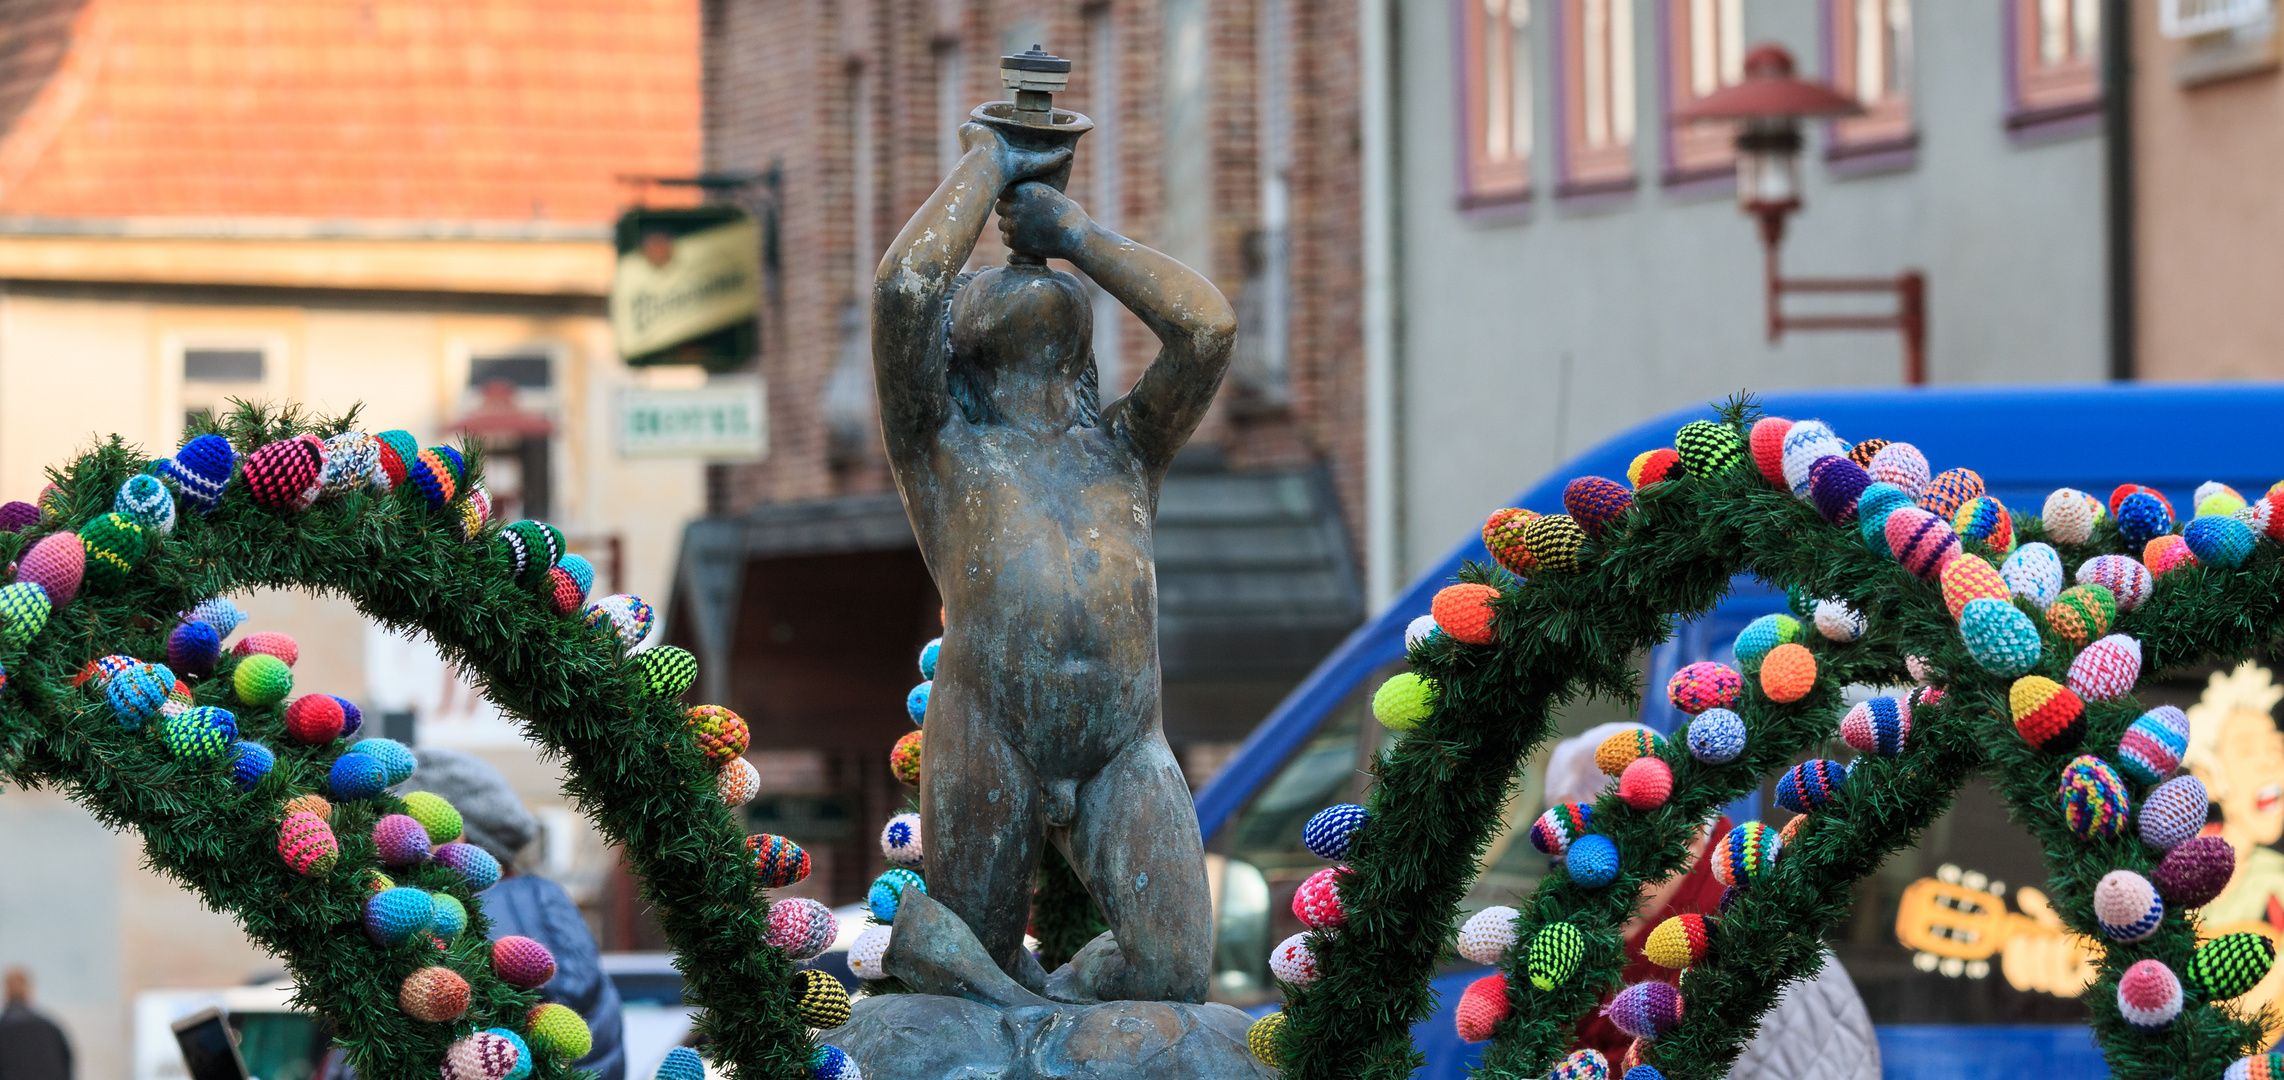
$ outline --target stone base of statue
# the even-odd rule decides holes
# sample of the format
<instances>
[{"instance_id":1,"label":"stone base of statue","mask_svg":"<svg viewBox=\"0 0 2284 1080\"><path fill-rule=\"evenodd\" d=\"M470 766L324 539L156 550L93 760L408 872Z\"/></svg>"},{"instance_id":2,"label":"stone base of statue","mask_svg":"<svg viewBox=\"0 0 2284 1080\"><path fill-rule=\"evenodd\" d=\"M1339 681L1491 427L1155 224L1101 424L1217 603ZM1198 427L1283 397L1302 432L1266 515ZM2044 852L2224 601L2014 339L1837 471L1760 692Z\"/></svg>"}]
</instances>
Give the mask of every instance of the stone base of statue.
<instances>
[{"instance_id":1,"label":"stone base of statue","mask_svg":"<svg viewBox=\"0 0 2284 1080\"><path fill-rule=\"evenodd\" d=\"M856 1003L849 1023L824 1033L821 1040L845 1049L871 1080L1266 1080L1276 1075L1252 1056L1245 1044L1251 1018L1229 1005L1093 1000L1086 990L1094 975L1119 962L1115 944L1106 933L1043 982L1044 993L1033 992L999 969L957 915L909 888L900 902L894 938L882 966L914 993L875 996Z\"/></svg>"}]
</instances>

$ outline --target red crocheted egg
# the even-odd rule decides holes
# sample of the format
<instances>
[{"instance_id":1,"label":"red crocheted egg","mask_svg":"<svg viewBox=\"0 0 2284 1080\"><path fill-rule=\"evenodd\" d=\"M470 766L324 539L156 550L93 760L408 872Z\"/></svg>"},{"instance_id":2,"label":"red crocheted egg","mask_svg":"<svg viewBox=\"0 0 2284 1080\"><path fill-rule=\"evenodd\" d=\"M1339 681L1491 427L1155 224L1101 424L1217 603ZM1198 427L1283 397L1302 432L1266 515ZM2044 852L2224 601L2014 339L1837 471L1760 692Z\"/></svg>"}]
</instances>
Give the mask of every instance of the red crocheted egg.
<instances>
[{"instance_id":1,"label":"red crocheted egg","mask_svg":"<svg viewBox=\"0 0 2284 1080\"><path fill-rule=\"evenodd\" d=\"M1778 488L1788 490L1790 486L1783 473L1783 447L1793 421L1769 416L1755 422L1749 436L1749 448L1757 470L1769 483Z\"/></svg>"},{"instance_id":2,"label":"red crocheted egg","mask_svg":"<svg viewBox=\"0 0 2284 1080\"><path fill-rule=\"evenodd\" d=\"M1292 913L1305 925L1315 930L1344 925L1347 920L1347 913L1338 892L1340 881L1349 871L1347 867L1327 867L1312 874L1297 888L1292 904Z\"/></svg>"},{"instance_id":3,"label":"red crocheted egg","mask_svg":"<svg viewBox=\"0 0 2284 1080\"><path fill-rule=\"evenodd\" d=\"M1577 521L1590 537L1597 537L1632 504L1633 494L1625 485L1602 477L1590 476L1574 479L1566 486L1563 497L1565 511Z\"/></svg>"},{"instance_id":4,"label":"red crocheted egg","mask_svg":"<svg viewBox=\"0 0 2284 1080\"><path fill-rule=\"evenodd\" d=\"M1475 980L1466 988L1455 1011L1455 1027L1460 1038L1465 1042L1480 1042L1490 1039L1496 1026L1513 1012L1508 999L1507 984L1503 974L1494 973Z\"/></svg>"},{"instance_id":5,"label":"red crocheted egg","mask_svg":"<svg viewBox=\"0 0 2284 1080\"><path fill-rule=\"evenodd\" d=\"M1671 795L1674 784L1674 777L1670 766L1660 758L1644 756L1637 758L1626 766L1619 779L1619 796L1633 809L1647 811L1663 805Z\"/></svg>"},{"instance_id":6,"label":"red crocheted egg","mask_svg":"<svg viewBox=\"0 0 2284 1080\"><path fill-rule=\"evenodd\" d=\"M1482 530L1482 539L1486 548L1499 565L1520 577L1529 577L1537 567L1525 541L1526 529L1531 520L1539 516L1535 512L1518 508L1501 508L1489 516Z\"/></svg>"},{"instance_id":7,"label":"red crocheted egg","mask_svg":"<svg viewBox=\"0 0 2284 1080\"><path fill-rule=\"evenodd\" d=\"M1763 691L1771 700L1781 703L1795 702L1806 696L1814 686L1817 676L1817 665L1814 655L1804 646L1797 643L1785 643L1773 649L1764 657L1759 675Z\"/></svg>"},{"instance_id":8,"label":"red crocheted egg","mask_svg":"<svg viewBox=\"0 0 2284 1080\"><path fill-rule=\"evenodd\" d=\"M1432 602L1431 613L1440 629L1455 640L1468 644L1479 645L1490 644L1494 639L1492 602L1498 597L1498 590L1486 585L1463 583L1445 587L1437 593Z\"/></svg>"},{"instance_id":9,"label":"red crocheted egg","mask_svg":"<svg viewBox=\"0 0 2284 1080\"><path fill-rule=\"evenodd\" d=\"M331 742L341 736L346 724L346 714L337 700L325 694L309 694L295 699L288 705L285 718L289 737L295 742L306 745L320 745Z\"/></svg>"},{"instance_id":10,"label":"red crocheted egg","mask_svg":"<svg viewBox=\"0 0 2284 1080\"><path fill-rule=\"evenodd\" d=\"M273 656L290 667L298 661L298 645L292 637L283 633L273 632L261 632L248 635L233 646L232 652L239 656L262 655Z\"/></svg>"},{"instance_id":11,"label":"red crocheted egg","mask_svg":"<svg viewBox=\"0 0 2284 1080\"><path fill-rule=\"evenodd\" d=\"M1733 706L1741 695L1742 681L1738 673L1725 665L1709 661L1701 661L1684 666L1669 680L1668 689L1669 699L1676 708L1694 717L1710 708L1728 708Z\"/></svg>"},{"instance_id":12,"label":"red crocheted egg","mask_svg":"<svg viewBox=\"0 0 2284 1080\"><path fill-rule=\"evenodd\" d=\"M324 443L315 436L306 434L260 447L247 456L240 469L256 503L276 509L298 510L307 508L321 492L320 477L326 454Z\"/></svg>"},{"instance_id":13,"label":"red crocheted egg","mask_svg":"<svg viewBox=\"0 0 2284 1080\"><path fill-rule=\"evenodd\" d=\"M1628 482L1637 490L1680 475L1681 458L1679 452L1671 448L1658 448L1638 454L1630 464L1628 470Z\"/></svg>"},{"instance_id":14,"label":"red crocheted egg","mask_svg":"<svg viewBox=\"0 0 2284 1080\"><path fill-rule=\"evenodd\" d=\"M558 614L571 614L580 610L584 602L585 595L576 578L567 570L560 566L550 567L549 573L552 608Z\"/></svg>"}]
</instances>

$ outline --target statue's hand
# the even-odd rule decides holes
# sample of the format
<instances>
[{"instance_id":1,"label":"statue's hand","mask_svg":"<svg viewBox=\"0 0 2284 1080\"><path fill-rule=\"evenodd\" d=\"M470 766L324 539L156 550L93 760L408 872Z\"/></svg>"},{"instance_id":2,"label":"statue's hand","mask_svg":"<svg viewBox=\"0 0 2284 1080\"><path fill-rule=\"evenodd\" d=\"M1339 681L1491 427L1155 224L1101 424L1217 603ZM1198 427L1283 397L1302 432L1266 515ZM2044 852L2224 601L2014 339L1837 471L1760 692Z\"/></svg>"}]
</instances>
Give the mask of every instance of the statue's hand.
<instances>
[{"instance_id":1,"label":"statue's hand","mask_svg":"<svg viewBox=\"0 0 2284 1080\"><path fill-rule=\"evenodd\" d=\"M1010 187L996 205L1004 244L1012 251L1052 258L1072 258L1082 243L1091 220L1077 203L1047 184L1036 182L1027 182Z\"/></svg>"},{"instance_id":2,"label":"statue's hand","mask_svg":"<svg viewBox=\"0 0 2284 1080\"><path fill-rule=\"evenodd\" d=\"M1051 173L1065 166L1071 159L1071 149L1030 150L1010 144L1002 133L986 125L970 122L958 128L963 154L980 149L986 150L999 169L1003 183L1010 186L1029 179Z\"/></svg>"}]
</instances>

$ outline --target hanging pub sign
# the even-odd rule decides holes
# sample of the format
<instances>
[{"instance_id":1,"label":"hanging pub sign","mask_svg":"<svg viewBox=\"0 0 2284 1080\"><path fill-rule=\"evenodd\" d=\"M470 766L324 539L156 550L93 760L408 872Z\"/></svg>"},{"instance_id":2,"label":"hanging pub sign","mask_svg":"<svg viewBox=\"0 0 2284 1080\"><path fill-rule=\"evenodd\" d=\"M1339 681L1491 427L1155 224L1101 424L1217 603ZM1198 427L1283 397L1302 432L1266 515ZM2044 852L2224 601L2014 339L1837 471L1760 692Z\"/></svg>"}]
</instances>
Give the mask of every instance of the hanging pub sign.
<instances>
[{"instance_id":1,"label":"hanging pub sign","mask_svg":"<svg viewBox=\"0 0 2284 1080\"><path fill-rule=\"evenodd\" d=\"M615 230L617 261L609 303L612 328L619 353L629 365L697 364L712 372L732 371L751 361L757 349L761 235L757 223L741 209L721 204L678 208L635 208L621 215Z\"/></svg>"}]
</instances>

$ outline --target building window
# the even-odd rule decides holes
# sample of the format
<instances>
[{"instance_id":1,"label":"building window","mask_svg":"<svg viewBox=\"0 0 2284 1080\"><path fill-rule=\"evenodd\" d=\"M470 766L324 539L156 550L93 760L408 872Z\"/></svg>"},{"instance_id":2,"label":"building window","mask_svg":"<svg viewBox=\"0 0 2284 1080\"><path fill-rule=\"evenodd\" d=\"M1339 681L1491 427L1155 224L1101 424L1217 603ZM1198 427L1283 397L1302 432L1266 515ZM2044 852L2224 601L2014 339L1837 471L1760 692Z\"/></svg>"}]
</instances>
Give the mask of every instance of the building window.
<instances>
[{"instance_id":1,"label":"building window","mask_svg":"<svg viewBox=\"0 0 2284 1080\"><path fill-rule=\"evenodd\" d=\"M1465 96L1461 111L1466 130L1462 206L1483 206L1524 200L1529 194L1533 123L1533 106L1529 31L1532 0L1460 0Z\"/></svg>"},{"instance_id":2,"label":"building window","mask_svg":"<svg viewBox=\"0 0 2284 1080\"><path fill-rule=\"evenodd\" d=\"M1831 125L1829 157L1836 158L1909 149L1916 143L1911 103L1912 27L1910 0L1828 0L1830 63L1835 88L1856 98L1867 109L1864 115L1836 120Z\"/></svg>"},{"instance_id":3,"label":"building window","mask_svg":"<svg viewBox=\"0 0 2284 1080\"><path fill-rule=\"evenodd\" d=\"M553 439L536 426L505 422L507 416L543 418L556 411L556 351L545 346L470 353L466 393L461 411L463 430L485 442L484 480L496 519L547 519L561 509L553 504Z\"/></svg>"},{"instance_id":4,"label":"building window","mask_svg":"<svg viewBox=\"0 0 2284 1080\"><path fill-rule=\"evenodd\" d=\"M173 372L176 397L184 430L195 430L213 418L229 412L234 401L274 401L286 397L284 339L259 333L212 336L200 331L195 337L168 335L162 347Z\"/></svg>"},{"instance_id":5,"label":"building window","mask_svg":"<svg viewBox=\"0 0 2284 1080\"><path fill-rule=\"evenodd\" d=\"M2100 0L2009 0L2009 128L2018 130L2091 114L2099 110Z\"/></svg>"},{"instance_id":6,"label":"building window","mask_svg":"<svg viewBox=\"0 0 2284 1080\"><path fill-rule=\"evenodd\" d=\"M1633 149L1636 115L1632 0L1561 0L1560 45L1563 129L1562 182L1557 194L1590 194L1624 190L1633 186Z\"/></svg>"},{"instance_id":7,"label":"building window","mask_svg":"<svg viewBox=\"0 0 2284 1080\"><path fill-rule=\"evenodd\" d=\"M1742 0L1665 0L1667 116L1742 79L1744 44ZM1668 120L1666 155L1667 183L1678 183L1730 175L1733 168L1735 122L1684 122Z\"/></svg>"}]
</instances>

